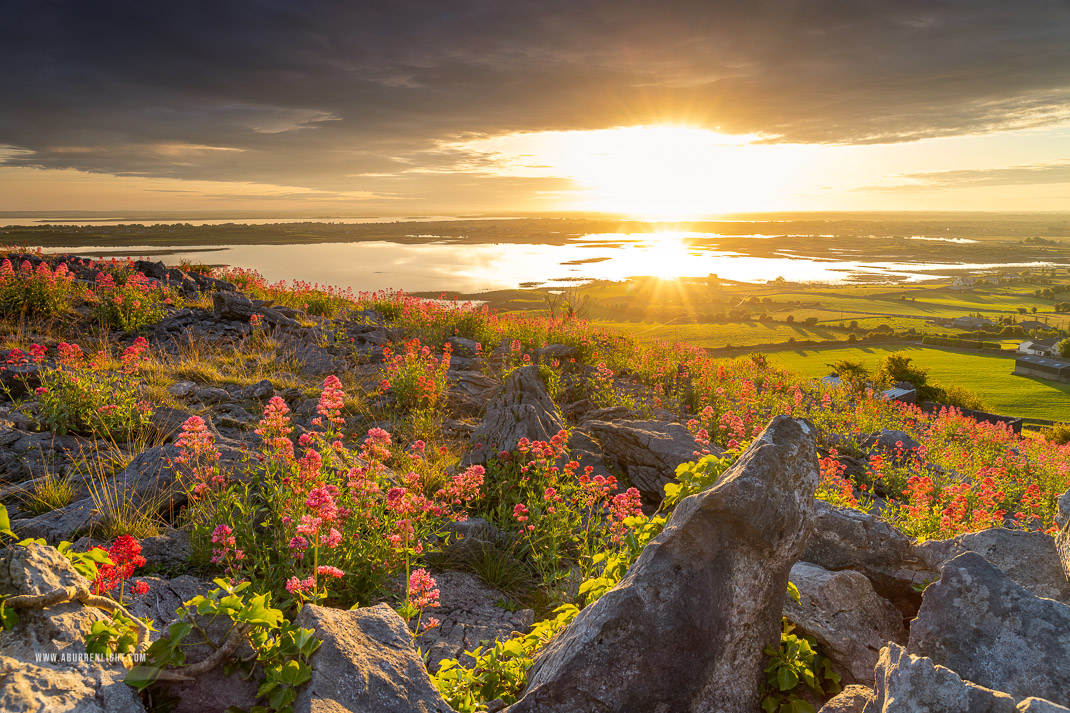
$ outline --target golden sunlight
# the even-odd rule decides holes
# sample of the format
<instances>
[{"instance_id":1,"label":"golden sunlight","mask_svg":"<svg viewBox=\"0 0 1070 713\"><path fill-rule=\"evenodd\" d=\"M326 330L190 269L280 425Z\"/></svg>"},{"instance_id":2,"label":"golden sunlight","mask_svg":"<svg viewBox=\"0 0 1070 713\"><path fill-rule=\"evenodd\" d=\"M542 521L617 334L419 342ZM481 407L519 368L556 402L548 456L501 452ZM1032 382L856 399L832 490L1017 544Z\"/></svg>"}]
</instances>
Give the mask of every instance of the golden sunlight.
<instances>
[{"instance_id":1,"label":"golden sunlight","mask_svg":"<svg viewBox=\"0 0 1070 713\"><path fill-rule=\"evenodd\" d=\"M679 279L692 253L685 239L686 234L678 231L659 231L649 236L654 245L650 248L629 253L623 261L622 267L631 274L650 276L665 279Z\"/></svg>"},{"instance_id":2,"label":"golden sunlight","mask_svg":"<svg viewBox=\"0 0 1070 713\"><path fill-rule=\"evenodd\" d=\"M758 135L727 135L696 127L666 124L585 131L545 132L506 135L453 145L488 157L505 176L557 176L571 179L578 187L573 191L563 191L555 196L557 209L611 212L649 220L684 220L730 212L769 210L780 204L799 174L799 164L805 154L797 145L757 145Z\"/></svg>"}]
</instances>

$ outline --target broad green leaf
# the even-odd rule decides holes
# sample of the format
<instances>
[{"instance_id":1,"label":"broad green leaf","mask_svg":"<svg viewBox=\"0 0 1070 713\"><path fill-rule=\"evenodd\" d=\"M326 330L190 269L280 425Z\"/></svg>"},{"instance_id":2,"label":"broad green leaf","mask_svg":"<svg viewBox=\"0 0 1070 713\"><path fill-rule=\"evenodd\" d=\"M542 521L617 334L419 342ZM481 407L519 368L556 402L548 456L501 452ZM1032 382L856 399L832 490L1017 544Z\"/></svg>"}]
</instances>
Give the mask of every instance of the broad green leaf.
<instances>
[{"instance_id":1,"label":"broad green leaf","mask_svg":"<svg viewBox=\"0 0 1070 713\"><path fill-rule=\"evenodd\" d=\"M124 679L124 683L140 691L157 680L162 669L152 666L134 666Z\"/></svg>"},{"instance_id":2,"label":"broad green leaf","mask_svg":"<svg viewBox=\"0 0 1070 713\"><path fill-rule=\"evenodd\" d=\"M793 689L798 683L798 677L792 670L786 667L781 667L777 673L777 682L780 690L785 691Z\"/></svg>"}]
</instances>

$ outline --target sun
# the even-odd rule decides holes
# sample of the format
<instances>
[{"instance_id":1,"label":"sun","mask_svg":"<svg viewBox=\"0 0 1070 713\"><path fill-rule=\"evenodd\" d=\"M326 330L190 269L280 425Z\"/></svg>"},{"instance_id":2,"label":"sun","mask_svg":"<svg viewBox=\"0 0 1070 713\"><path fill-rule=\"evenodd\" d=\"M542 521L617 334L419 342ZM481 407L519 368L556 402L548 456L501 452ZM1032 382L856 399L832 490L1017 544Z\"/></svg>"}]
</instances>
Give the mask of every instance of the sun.
<instances>
[{"instance_id":1,"label":"sun","mask_svg":"<svg viewBox=\"0 0 1070 713\"><path fill-rule=\"evenodd\" d=\"M486 138L460 145L463 149L476 152L496 163L503 175L534 177L560 177L570 179L575 188L557 192L558 209L608 212L646 220L686 220L734 212L773 210L780 204L799 174L799 156L792 146L763 144L759 135L729 135L689 125L659 124L584 131L539 132Z\"/></svg>"},{"instance_id":2,"label":"sun","mask_svg":"<svg viewBox=\"0 0 1070 713\"><path fill-rule=\"evenodd\" d=\"M572 158L562 162L582 189L581 202L586 209L620 213L647 219L672 220L687 219L737 210L754 210L760 197L753 194L744 175L750 173L746 161L746 147L755 137L729 137L703 129L678 126L642 126L590 132L583 137L583 149L572 154Z\"/></svg>"}]
</instances>

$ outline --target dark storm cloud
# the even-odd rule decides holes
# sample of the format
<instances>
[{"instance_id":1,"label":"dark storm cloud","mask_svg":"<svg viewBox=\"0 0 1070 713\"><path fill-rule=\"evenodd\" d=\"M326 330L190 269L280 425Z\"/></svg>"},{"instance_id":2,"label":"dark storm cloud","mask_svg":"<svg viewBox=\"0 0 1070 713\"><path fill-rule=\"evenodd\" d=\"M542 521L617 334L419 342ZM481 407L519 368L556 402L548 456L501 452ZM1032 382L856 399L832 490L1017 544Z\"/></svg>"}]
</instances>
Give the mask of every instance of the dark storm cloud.
<instances>
[{"instance_id":1,"label":"dark storm cloud","mask_svg":"<svg viewBox=\"0 0 1070 713\"><path fill-rule=\"evenodd\" d=\"M1041 124L1066 117L1070 96L1070 5L1061 0L887 0L756 0L503 2L499 0L367 2L353 0L136 2L55 0L9 0L0 6L0 143L12 147L6 165L80 169L102 173L275 183L333 192L369 191L409 195L377 174L398 175L413 169L445 170L478 157L438 149L439 141L512 131L597 128L684 119L731 133L762 132L782 141L849 143L890 142Z\"/></svg>"},{"instance_id":2,"label":"dark storm cloud","mask_svg":"<svg viewBox=\"0 0 1070 713\"><path fill-rule=\"evenodd\" d=\"M1070 183L1070 159L1046 163L1026 165L995 169L973 169L903 174L894 178L903 179L903 182L889 185L864 187L859 190L876 191L911 191L1021 185L1059 184Z\"/></svg>"}]
</instances>

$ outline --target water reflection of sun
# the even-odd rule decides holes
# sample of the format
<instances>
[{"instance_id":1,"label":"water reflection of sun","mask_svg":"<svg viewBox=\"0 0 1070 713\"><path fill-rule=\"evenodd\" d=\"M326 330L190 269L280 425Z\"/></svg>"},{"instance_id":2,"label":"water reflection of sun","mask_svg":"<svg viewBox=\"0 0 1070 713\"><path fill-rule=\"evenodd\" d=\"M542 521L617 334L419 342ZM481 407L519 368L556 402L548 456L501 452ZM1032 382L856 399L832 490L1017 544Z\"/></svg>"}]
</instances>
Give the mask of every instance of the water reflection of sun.
<instances>
[{"instance_id":1,"label":"water reflection of sun","mask_svg":"<svg viewBox=\"0 0 1070 713\"><path fill-rule=\"evenodd\" d=\"M640 256L641 264L636 264L637 274L645 275L667 279L676 279L682 274L686 274L685 267L691 255L691 250L682 234L673 232L656 233L651 245Z\"/></svg>"}]
</instances>

